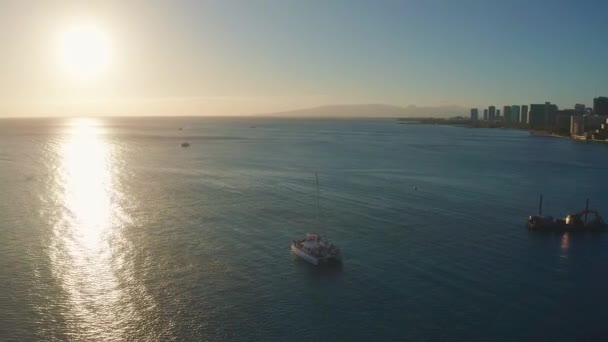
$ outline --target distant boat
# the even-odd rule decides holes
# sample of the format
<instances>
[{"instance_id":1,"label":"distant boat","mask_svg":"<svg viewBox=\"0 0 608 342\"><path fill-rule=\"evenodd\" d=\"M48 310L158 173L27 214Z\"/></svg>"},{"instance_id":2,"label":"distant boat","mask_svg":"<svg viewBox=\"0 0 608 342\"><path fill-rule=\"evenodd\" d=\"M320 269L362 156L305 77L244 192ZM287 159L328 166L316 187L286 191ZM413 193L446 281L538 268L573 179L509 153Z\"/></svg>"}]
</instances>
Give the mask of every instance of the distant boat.
<instances>
[{"instance_id":1,"label":"distant boat","mask_svg":"<svg viewBox=\"0 0 608 342\"><path fill-rule=\"evenodd\" d=\"M308 233L305 239L297 240L293 240L291 247L292 252L301 258L314 265L318 265L321 263L333 261L341 261L341 253L339 248L316 233Z\"/></svg>"},{"instance_id":2,"label":"distant boat","mask_svg":"<svg viewBox=\"0 0 608 342\"><path fill-rule=\"evenodd\" d=\"M183 129L181 126L178 130L182 131Z\"/></svg>"},{"instance_id":3,"label":"distant boat","mask_svg":"<svg viewBox=\"0 0 608 342\"><path fill-rule=\"evenodd\" d=\"M608 224L605 223L597 211L593 210L589 210L589 200L587 199L585 210L572 214L567 215L564 219L556 219L551 216L542 216L542 202L543 198L541 194L540 199L538 215L529 216L527 223L527 226L530 231L551 232L602 232L608 230ZM592 216L591 220L588 220L589 216Z\"/></svg>"},{"instance_id":4,"label":"distant boat","mask_svg":"<svg viewBox=\"0 0 608 342\"><path fill-rule=\"evenodd\" d=\"M183 148L188 147L190 146L190 143L188 142L183 142L182 144L181 142L181 147L185 147Z\"/></svg>"},{"instance_id":5,"label":"distant boat","mask_svg":"<svg viewBox=\"0 0 608 342\"><path fill-rule=\"evenodd\" d=\"M320 234L314 233L308 233L305 239L297 240L293 240L291 244L291 251L298 256L308 262L314 265L318 265L322 263L333 261L341 261L341 252L339 248L327 240L322 238ZM318 174L316 174L316 185L317 189L316 194L317 224L320 225L319 204L319 187Z\"/></svg>"}]
</instances>

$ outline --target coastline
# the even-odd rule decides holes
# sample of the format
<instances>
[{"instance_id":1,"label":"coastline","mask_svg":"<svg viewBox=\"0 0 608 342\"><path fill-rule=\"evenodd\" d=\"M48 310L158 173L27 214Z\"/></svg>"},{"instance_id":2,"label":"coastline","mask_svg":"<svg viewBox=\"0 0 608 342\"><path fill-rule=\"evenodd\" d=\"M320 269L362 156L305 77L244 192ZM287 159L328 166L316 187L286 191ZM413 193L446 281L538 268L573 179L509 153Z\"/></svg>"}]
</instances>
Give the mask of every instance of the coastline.
<instances>
[{"instance_id":1,"label":"coastline","mask_svg":"<svg viewBox=\"0 0 608 342\"><path fill-rule=\"evenodd\" d=\"M399 124L414 124L439 125L458 126L472 128L507 129L521 130L528 131L531 135L535 135L561 138L567 138L574 141L583 142L595 142L608 143L608 140L604 140L592 139L586 136L572 136L569 134L562 134L555 132L544 130L531 129L528 125L508 123L497 121L492 122L480 120L474 121L462 118L442 119L444 118L398 118L397 120Z\"/></svg>"}]
</instances>

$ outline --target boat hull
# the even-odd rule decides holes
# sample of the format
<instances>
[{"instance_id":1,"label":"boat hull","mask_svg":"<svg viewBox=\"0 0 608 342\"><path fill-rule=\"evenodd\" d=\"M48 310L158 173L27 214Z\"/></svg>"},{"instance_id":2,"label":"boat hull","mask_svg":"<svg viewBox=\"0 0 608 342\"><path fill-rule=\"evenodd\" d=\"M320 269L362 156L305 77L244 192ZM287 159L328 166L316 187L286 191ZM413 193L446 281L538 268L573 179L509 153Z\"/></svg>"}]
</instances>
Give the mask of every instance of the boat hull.
<instances>
[{"instance_id":1,"label":"boat hull","mask_svg":"<svg viewBox=\"0 0 608 342\"><path fill-rule=\"evenodd\" d=\"M292 252L301 258L310 263L314 265L318 265L319 263L319 259L306 253L298 248L294 245L292 243L291 248Z\"/></svg>"},{"instance_id":2,"label":"boat hull","mask_svg":"<svg viewBox=\"0 0 608 342\"><path fill-rule=\"evenodd\" d=\"M582 222L574 223L568 223L564 220L555 220L552 218L547 218L540 216L529 216L526 226L530 231L562 233L567 232L605 232L608 230L608 226L603 221L599 221L586 223Z\"/></svg>"}]
</instances>

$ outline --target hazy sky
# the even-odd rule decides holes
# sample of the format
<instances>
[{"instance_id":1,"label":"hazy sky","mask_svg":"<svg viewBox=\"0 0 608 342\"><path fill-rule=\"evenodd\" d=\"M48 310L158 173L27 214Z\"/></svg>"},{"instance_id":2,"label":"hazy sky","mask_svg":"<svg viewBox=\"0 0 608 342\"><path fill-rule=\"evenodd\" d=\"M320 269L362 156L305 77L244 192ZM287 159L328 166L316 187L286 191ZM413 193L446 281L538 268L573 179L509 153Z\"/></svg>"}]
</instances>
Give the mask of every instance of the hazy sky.
<instances>
[{"instance_id":1,"label":"hazy sky","mask_svg":"<svg viewBox=\"0 0 608 342\"><path fill-rule=\"evenodd\" d=\"M551 101L562 107L571 107L579 101L591 106L593 95L608 95L608 18L608 1L560 1L422 0L380 1L331 0L157 1L0 1L0 116L93 114L154 115L216 115L267 112L336 103L379 103L426 106L455 105L476 107ZM108 41L109 63L101 73L85 80L70 75L60 64L58 36L78 25L91 25L103 32Z\"/></svg>"}]
</instances>

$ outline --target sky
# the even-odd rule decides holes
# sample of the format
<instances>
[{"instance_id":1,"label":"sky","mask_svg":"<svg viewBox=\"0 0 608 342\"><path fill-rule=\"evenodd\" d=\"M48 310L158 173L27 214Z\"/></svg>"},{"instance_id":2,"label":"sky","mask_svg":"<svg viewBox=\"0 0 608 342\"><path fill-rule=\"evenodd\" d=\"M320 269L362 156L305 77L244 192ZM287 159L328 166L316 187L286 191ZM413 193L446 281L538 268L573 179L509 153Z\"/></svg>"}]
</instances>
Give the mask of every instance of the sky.
<instances>
[{"instance_id":1,"label":"sky","mask_svg":"<svg viewBox=\"0 0 608 342\"><path fill-rule=\"evenodd\" d=\"M600 0L554 1L433 0L369 1L350 0L136 1L60 1L0 0L0 116L95 115L246 115L332 104L380 103L395 105L479 107L551 102L570 109L576 102L591 106L594 95L608 95L608 19L608 2ZM92 76L83 77L67 70L62 38L75 27L93 27L103 34L107 63Z\"/></svg>"}]
</instances>

